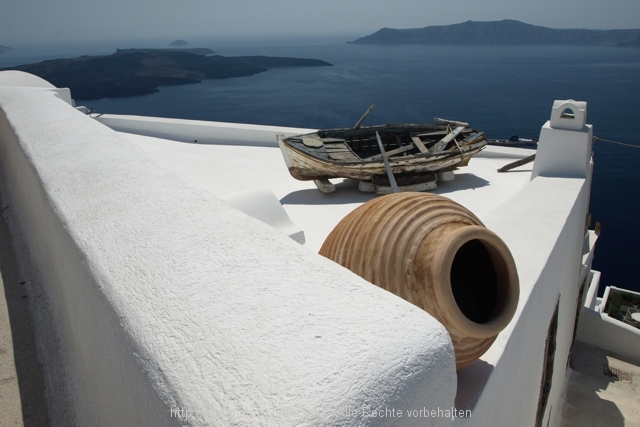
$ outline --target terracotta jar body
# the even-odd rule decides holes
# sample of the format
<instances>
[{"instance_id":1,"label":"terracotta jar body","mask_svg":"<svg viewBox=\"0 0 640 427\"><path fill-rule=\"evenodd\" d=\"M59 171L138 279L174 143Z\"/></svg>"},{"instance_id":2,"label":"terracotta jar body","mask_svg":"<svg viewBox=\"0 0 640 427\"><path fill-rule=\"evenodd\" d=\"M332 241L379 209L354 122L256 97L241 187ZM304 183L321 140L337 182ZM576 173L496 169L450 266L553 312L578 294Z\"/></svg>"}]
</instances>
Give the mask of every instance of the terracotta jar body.
<instances>
[{"instance_id":1,"label":"terracotta jar body","mask_svg":"<svg viewBox=\"0 0 640 427\"><path fill-rule=\"evenodd\" d=\"M457 369L466 366L482 355L495 340L498 334L510 321L516 311L519 294L519 283L514 260L507 246L497 235L486 228L477 217L465 208L445 197L427 193L397 193L373 199L353 211L338 224L323 243L320 254L335 261L374 284L383 288L422 308L441 322L451 335L455 351Z\"/></svg>"}]
</instances>

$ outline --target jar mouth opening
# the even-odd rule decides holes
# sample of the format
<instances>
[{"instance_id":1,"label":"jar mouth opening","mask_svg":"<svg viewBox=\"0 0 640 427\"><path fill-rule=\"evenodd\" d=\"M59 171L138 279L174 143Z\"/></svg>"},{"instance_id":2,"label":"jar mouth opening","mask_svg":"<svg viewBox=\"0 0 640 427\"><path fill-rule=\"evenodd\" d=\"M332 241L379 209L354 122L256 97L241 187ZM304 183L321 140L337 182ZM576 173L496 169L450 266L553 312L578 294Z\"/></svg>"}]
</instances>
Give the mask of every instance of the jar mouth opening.
<instances>
[{"instance_id":1,"label":"jar mouth opening","mask_svg":"<svg viewBox=\"0 0 640 427\"><path fill-rule=\"evenodd\" d=\"M455 255L450 270L450 283L453 296L458 307L465 316L474 323L485 324L492 318L498 301L498 277L495 266L488 251L481 241L477 239L472 239L461 246Z\"/></svg>"},{"instance_id":2,"label":"jar mouth opening","mask_svg":"<svg viewBox=\"0 0 640 427\"><path fill-rule=\"evenodd\" d=\"M447 237L438 263L440 267L436 279L443 285L436 287L440 293L439 297L450 301L447 317L455 330L464 331L464 335L479 338L487 338L497 334L508 324L516 311L519 295L519 285L515 262L505 243L493 232L481 226L467 226L451 232Z\"/></svg>"}]
</instances>

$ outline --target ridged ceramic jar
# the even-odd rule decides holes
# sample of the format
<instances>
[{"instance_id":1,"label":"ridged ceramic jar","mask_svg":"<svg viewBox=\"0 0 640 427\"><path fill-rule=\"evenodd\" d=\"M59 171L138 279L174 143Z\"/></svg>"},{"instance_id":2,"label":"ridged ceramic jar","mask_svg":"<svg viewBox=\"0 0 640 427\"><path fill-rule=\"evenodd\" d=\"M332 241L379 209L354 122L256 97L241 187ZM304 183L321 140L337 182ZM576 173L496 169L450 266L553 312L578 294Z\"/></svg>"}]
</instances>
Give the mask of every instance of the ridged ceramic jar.
<instances>
[{"instance_id":1,"label":"ridged ceramic jar","mask_svg":"<svg viewBox=\"0 0 640 427\"><path fill-rule=\"evenodd\" d=\"M323 243L320 254L335 261L369 281L403 298L428 312L442 323L451 335L455 351L457 369L462 368L479 358L494 342L499 332L505 328L515 313L519 296L519 282L514 260L506 244L494 233L486 228L477 217L464 207L443 196L426 193L397 193L376 198L355 209L338 224Z\"/></svg>"}]
</instances>

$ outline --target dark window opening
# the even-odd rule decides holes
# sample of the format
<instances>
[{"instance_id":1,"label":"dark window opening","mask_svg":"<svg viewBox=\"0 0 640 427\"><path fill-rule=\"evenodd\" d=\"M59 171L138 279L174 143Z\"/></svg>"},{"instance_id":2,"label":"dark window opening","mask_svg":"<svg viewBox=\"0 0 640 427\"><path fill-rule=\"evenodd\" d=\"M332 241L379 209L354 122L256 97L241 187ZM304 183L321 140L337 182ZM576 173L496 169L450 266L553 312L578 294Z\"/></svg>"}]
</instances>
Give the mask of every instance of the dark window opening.
<instances>
[{"instance_id":1,"label":"dark window opening","mask_svg":"<svg viewBox=\"0 0 640 427\"><path fill-rule=\"evenodd\" d=\"M553 372L556 347L556 343L558 320L558 302L549 327L545 348L541 385L540 396L539 400L535 427L541 427L552 383Z\"/></svg>"},{"instance_id":2,"label":"dark window opening","mask_svg":"<svg viewBox=\"0 0 640 427\"><path fill-rule=\"evenodd\" d=\"M577 331L578 324L583 305L584 292L591 280L593 273L589 273L585 279L579 291L577 299L577 303L575 316L573 333L571 345L567 361L567 366L571 367L571 357Z\"/></svg>"}]
</instances>

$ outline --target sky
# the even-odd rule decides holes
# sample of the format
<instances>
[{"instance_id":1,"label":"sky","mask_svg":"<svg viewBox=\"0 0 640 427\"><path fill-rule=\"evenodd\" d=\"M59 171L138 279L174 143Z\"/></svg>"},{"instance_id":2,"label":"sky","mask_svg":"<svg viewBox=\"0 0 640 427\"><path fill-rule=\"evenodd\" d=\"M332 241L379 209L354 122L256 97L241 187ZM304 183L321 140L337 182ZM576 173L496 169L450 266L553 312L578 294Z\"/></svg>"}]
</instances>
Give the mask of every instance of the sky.
<instances>
[{"instance_id":1,"label":"sky","mask_svg":"<svg viewBox=\"0 0 640 427\"><path fill-rule=\"evenodd\" d=\"M100 41L139 38L143 39L162 38L173 39L195 37L277 37L285 36L304 37L329 36L355 38L370 34L381 28L418 28L433 25L447 25L471 20L484 21L511 19L554 28L579 28L602 29L640 28L640 0L438 0L350 0L107 0L0 0L0 45L10 46L37 43L50 43L70 41Z\"/></svg>"}]
</instances>

